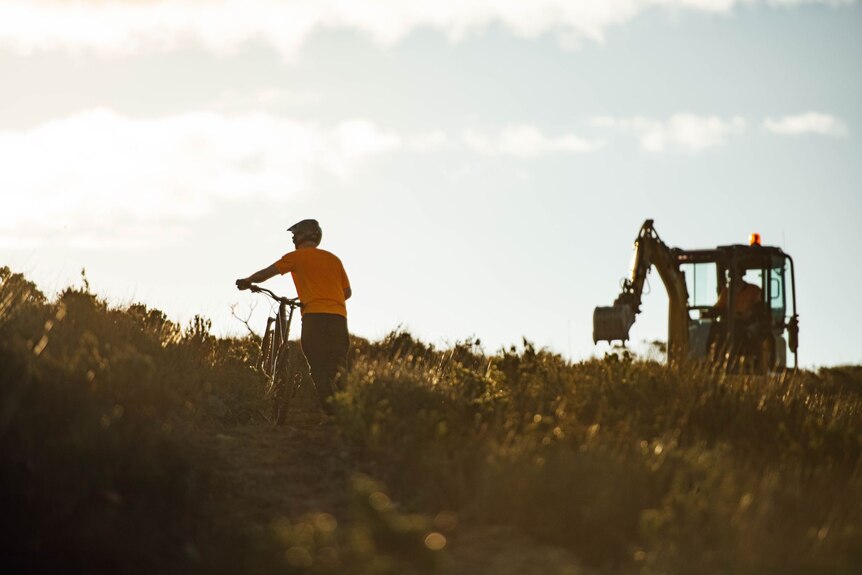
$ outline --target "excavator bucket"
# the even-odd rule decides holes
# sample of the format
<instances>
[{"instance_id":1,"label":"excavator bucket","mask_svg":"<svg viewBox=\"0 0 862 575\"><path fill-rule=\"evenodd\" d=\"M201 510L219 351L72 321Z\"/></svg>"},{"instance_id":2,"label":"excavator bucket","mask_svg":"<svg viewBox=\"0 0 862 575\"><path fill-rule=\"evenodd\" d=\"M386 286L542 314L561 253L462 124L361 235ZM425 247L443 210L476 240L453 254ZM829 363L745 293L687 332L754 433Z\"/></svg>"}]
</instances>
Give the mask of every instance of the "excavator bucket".
<instances>
[{"instance_id":1,"label":"excavator bucket","mask_svg":"<svg viewBox=\"0 0 862 575\"><path fill-rule=\"evenodd\" d=\"M606 341L610 342L617 340L624 342L628 340L629 336L629 331L635 320L635 313L629 305L623 304L616 304L609 307L596 307L594 311L593 324L593 335L594 343L601 341Z\"/></svg>"}]
</instances>

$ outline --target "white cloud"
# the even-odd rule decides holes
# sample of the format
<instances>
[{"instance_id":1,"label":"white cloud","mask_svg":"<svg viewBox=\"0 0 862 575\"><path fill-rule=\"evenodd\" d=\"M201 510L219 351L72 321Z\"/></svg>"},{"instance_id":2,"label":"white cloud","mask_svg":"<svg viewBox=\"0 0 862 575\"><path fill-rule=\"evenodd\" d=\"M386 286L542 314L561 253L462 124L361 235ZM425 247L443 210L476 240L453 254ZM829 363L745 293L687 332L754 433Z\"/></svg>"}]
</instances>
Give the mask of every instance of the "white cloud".
<instances>
[{"instance_id":1,"label":"white cloud","mask_svg":"<svg viewBox=\"0 0 862 575\"><path fill-rule=\"evenodd\" d=\"M768 118L764 120L763 124L766 129L775 134L784 135L816 134L841 137L847 135L847 127L841 120L831 115L815 112L810 112L802 114L787 116L777 119Z\"/></svg>"},{"instance_id":2,"label":"white cloud","mask_svg":"<svg viewBox=\"0 0 862 575\"><path fill-rule=\"evenodd\" d=\"M25 131L0 131L0 154L5 164L0 173L0 190L5 209L0 212L0 247L15 248L34 246L49 240L84 247L130 247L171 243L184 237L191 223L207 215L218 203L258 198L278 202L290 201L308 190L321 177L346 178L372 158L402 150L418 153L452 150L530 158L545 154L588 152L602 145L568 134L550 138L533 126L517 125L504 128L491 137L475 132L466 132L462 140L454 140L441 130L404 136L364 119L350 120L331 127L265 113L225 113L206 111L156 118L131 118L102 107L54 120Z\"/></svg>"},{"instance_id":3,"label":"white cloud","mask_svg":"<svg viewBox=\"0 0 862 575\"><path fill-rule=\"evenodd\" d=\"M639 116L630 118L602 117L594 118L592 122L595 126L633 132L638 135L641 147L645 150L654 153L669 151L680 151L694 153L722 145L729 136L743 132L745 128L745 120L737 116L727 119L714 116L699 116L691 114L676 114L664 122Z\"/></svg>"},{"instance_id":4,"label":"white cloud","mask_svg":"<svg viewBox=\"0 0 862 575\"><path fill-rule=\"evenodd\" d=\"M0 132L0 156L5 161L0 180L5 210L0 211L0 244L9 247L31 245L48 238L89 246L153 244L153 238L171 239L181 237L188 223L206 215L217 201L261 197L284 202L307 190L310 180L324 173L344 178L363 160L401 147L401 137L366 120L352 120L331 128L265 114L226 115L204 112L150 119L129 118L106 109L96 109L55 120L25 132Z\"/></svg>"},{"instance_id":5,"label":"white cloud","mask_svg":"<svg viewBox=\"0 0 862 575\"><path fill-rule=\"evenodd\" d=\"M102 107L57 119L25 131L0 131L0 153L4 167L0 172L0 190L5 209L0 212L0 247L32 246L49 239L87 247L152 245L155 237L167 244L183 237L192 222L204 217L220 202L261 198L271 201L287 201L306 191L321 177L346 178L370 159L401 150L424 154L444 150L529 159L551 154L592 153L605 145L601 139L588 139L569 133L550 135L531 125L515 124L490 132L467 129L454 138L439 130L405 136L364 119L350 120L331 127L266 113L197 112L158 118L131 118ZM724 144L731 137L746 130L743 118L677 114L664 121L641 117L593 117L592 126L635 134L644 150L654 153L671 151L695 153ZM810 113L763 121L766 128L778 134L819 133L839 136L847 132L842 122L826 114Z\"/></svg>"},{"instance_id":6,"label":"white cloud","mask_svg":"<svg viewBox=\"0 0 862 575\"><path fill-rule=\"evenodd\" d=\"M497 135L489 136L475 130L465 130L462 135L463 141L467 148L483 155L507 155L522 158L531 158L552 153L581 153L595 151L603 146L603 142L592 140L587 140L571 134L566 134L554 137L545 135L535 126L518 124L505 127Z\"/></svg>"},{"instance_id":7,"label":"white cloud","mask_svg":"<svg viewBox=\"0 0 862 575\"><path fill-rule=\"evenodd\" d=\"M565 45L573 45L580 37L601 42L607 29L624 24L645 11L657 8L725 13L742 4L792 5L801 3L850 4L856 0L530 0L236 0L200 0L183 2L164 0L96 0L69 2L53 0L0 0L0 44L22 53L56 50L89 51L111 56L174 50L182 46L194 45L215 53L227 52L253 41L266 43L286 57L292 57L312 33L322 29L356 30L379 44L392 45L419 28L435 29L455 41L480 32L493 24L499 24L520 37L531 38L554 32Z\"/></svg>"},{"instance_id":8,"label":"white cloud","mask_svg":"<svg viewBox=\"0 0 862 575\"><path fill-rule=\"evenodd\" d=\"M319 99L315 93L308 91L292 91L276 88L268 88L247 93L231 90L225 91L203 106L205 110L230 113L258 111L262 109L270 111L281 111L315 103Z\"/></svg>"},{"instance_id":9,"label":"white cloud","mask_svg":"<svg viewBox=\"0 0 862 575\"><path fill-rule=\"evenodd\" d=\"M449 139L445 132L441 130L434 130L429 132L416 135L410 138L406 143L409 148L419 152L430 152L447 148L449 145Z\"/></svg>"}]
</instances>

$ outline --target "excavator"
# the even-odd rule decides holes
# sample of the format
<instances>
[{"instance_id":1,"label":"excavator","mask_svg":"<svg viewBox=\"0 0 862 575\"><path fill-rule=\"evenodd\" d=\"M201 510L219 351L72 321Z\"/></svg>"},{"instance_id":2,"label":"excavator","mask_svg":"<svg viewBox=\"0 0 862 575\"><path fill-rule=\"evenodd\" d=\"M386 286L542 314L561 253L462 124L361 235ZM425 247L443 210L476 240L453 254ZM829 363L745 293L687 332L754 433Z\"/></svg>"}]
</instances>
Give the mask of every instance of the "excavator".
<instances>
[{"instance_id":1,"label":"excavator","mask_svg":"<svg viewBox=\"0 0 862 575\"><path fill-rule=\"evenodd\" d=\"M625 344L637 316L641 311L642 296L651 268L656 269L669 297L667 351L668 363L677 364L687 361L707 361L721 365L731 372L763 373L787 369L788 350L793 356L793 368L798 365L798 320L793 259L778 247L762 246L759 234L752 234L748 244L727 245L709 249L686 250L670 247L662 241L655 229L653 220L647 219L635 239L630 276L623 281L621 292L611 307L595 307L593 322L593 343L619 341Z\"/></svg>"}]
</instances>

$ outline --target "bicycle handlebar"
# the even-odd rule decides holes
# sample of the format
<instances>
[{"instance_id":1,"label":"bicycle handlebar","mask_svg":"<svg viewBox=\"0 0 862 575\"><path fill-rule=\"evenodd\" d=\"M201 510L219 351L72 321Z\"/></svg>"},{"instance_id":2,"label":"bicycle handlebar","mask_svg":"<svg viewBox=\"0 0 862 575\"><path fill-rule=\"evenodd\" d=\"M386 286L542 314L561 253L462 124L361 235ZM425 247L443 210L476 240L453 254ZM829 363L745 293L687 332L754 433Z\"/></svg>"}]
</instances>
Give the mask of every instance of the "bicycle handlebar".
<instances>
[{"instance_id":1,"label":"bicycle handlebar","mask_svg":"<svg viewBox=\"0 0 862 575\"><path fill-rule=\"evenodd\" d=\"M249 290L255 293L264 293L276 301L292 307L302 307L303 304L299 301L299 298L290 298L279 296L274 293L270 290L257 285L250 285Z\"/></svg>"}]
</instances>

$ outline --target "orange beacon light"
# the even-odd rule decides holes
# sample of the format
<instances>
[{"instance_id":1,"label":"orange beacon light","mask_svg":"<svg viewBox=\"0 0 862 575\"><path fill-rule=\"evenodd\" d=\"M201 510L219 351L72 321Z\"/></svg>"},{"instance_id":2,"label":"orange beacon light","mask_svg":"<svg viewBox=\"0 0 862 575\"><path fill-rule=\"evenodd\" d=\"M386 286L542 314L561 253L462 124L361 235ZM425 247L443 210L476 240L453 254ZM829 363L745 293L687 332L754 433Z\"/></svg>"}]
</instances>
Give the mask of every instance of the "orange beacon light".
<instances>
[{"instance_id":1,"label":"orange beacon light","mask_svg":"<svg viewBox=\"0 0 862 575\"><path fill-rule=\"evenodd\" d=\"M752 246L756 245L760 246L761 244L761 237L759 233L752 233L749 237L749 245Z\"/></svg>"}]
</instances>

